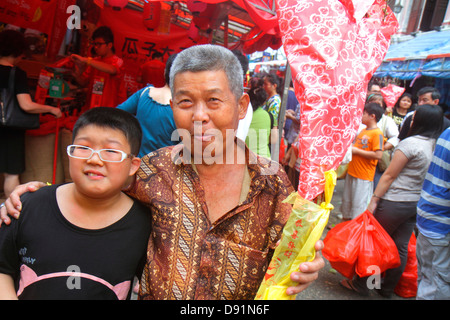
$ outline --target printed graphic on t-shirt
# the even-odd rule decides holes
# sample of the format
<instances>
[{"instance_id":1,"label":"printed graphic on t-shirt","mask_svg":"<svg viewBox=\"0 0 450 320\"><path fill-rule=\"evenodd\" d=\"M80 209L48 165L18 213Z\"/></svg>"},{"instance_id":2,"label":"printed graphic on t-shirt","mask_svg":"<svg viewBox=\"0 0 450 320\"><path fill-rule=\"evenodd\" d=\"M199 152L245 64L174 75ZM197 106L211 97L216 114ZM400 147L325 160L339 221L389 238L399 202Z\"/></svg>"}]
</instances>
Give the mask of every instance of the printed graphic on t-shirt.
<instances>
[{"instance_id":1,"label":"printed graphic on t-shirt","mask_svg":"<svg viewBox=\"0 0 450 320\"><path fill-rule=\"evenodd\" d=\"M51 273L39 276L29 267L23 264L20 268L20 276L19 289L16 295L20 296L25 288L35 283L49 279L62 277L67 279L66 281L67 289L74 290L81 289L81 285L78 289L77 284L77 280L82 278L90 280L107 287L116 295L118 300L125 300L130 289L131 281L127 280L114 286L105 280L93 275L85 273L78 272L76 267L72 268L68 268L66 271L60 272Z\"/></svg>"}]
</instances>

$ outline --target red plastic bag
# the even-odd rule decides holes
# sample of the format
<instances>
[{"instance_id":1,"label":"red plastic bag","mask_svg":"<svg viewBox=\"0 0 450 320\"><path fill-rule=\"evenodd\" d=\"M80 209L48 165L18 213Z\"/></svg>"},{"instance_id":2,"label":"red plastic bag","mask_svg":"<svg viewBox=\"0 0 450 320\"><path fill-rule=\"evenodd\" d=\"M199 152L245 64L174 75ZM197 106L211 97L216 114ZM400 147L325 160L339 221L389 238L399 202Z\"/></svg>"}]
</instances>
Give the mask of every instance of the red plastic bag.
<instances>
[{"instance_id":1,"label":"red plastic bag","mask_svg":"<svg viewBox=\"0 0 450 320\"><path fill-rule=\"evenodd\" d=\"M361 241L363 224L362 223L362 217L361 215L354 219L346 222L340 223L330 230L327 234L324 240L324 248L322 251L323 256L328 260L333 268L349 279L353 278L355 271L355 266L359 252L359 246Z\"/></svg>"},{"instance_id":2,"label":"red plastic bag","mask_svg":"<svg viewBox=\"0 0 450 320\"><path fill-rule=\"evenodd\" d=\"M373 275L375 270L381 273L388 269L396 267L400 265L400 258L395 244L391 238L369 211L366 211L353 220L341 223L336 226L328 232L324 240L323 256L330 262L331 266L347 278L351 279L356 274L361 277Z\"/></svg>"},{"instance_id":3,"label":"red plastic bag","mask_svg":"<svg viewBox=\"0 0 450 320\"><path fill-rule=\"evenodd\" d=\"M400 266L400 259L397 247L391 237L384 229L370 212L366 210L362 215L364 223L363 234L361 241L358 259L356 267L356 273L361 277L365 277L380 273L393 268Z\"/></svg>"},{"instance_id":4,"label":"red plastic bag","mask_svg":"<svg viewBox=\"0 0 450 320\"><path fill-rule=\"evenodd\" d=\"M394 290L395 294L405 298L411 298L416 296L418 287L418 272L417 268L416 245L416 238L413 232L408 245L408 253L406 266L404 271L398 283Z\"/></svg>"}]
</instances>

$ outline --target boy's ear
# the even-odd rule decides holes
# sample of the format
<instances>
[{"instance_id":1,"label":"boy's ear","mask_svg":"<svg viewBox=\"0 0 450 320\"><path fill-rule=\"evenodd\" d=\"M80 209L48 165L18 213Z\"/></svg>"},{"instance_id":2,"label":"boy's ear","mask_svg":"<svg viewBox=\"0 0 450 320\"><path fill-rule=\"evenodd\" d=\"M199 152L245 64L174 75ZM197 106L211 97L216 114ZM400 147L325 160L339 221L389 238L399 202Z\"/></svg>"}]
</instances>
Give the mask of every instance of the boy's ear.
<instances>
[{"instance_id":1,"label":"boy's ear","mask_svg":"<svg viewBox=\"0 0 450 320\"><path fill-rule=\"evenodd\" d=\"M136 173L140 166L141 160L141 158L135 157L131 160L130 172L129 170L129 176L133 176Z\"/></svg>"}]
</instances>

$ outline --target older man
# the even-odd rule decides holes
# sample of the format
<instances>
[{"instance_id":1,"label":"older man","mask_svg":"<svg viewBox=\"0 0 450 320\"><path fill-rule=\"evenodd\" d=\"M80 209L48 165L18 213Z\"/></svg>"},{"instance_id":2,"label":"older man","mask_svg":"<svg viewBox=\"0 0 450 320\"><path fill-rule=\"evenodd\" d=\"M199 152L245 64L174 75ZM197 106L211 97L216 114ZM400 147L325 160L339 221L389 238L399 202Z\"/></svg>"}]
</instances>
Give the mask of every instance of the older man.
<instances>
[{"instance_id":1,"label":"older man","mask_svg":"<svg viewBox=\"0 0 450 320\"><path fill-rule=\"evenodd\" d=\"M435 88L431 87L423 87L417 92L418 100L418 105L430 104L431 105L439 105L441 95L439 91ZM412 118L414 111L410 111L405 117L401 125L400 132L397 139L402 140L407 137L409 130L411 126ZM450 120L444 116L443 121L443 131L450 126Z\"/></svg>"},{"instance_id":2,"label":"older man","mask_svg":"<svg viewBox=\"0 0 450 320\"><path fill-rule=\"evenodd\" d=\"M243 92L242 70L238 60L231 51L220 46L204 45L189 48L179 53L172 66L170 74L172 94L171 104L176 125L183 140L182 144L160 149L143 157L142 164L128 193L149 206L152 214L152 233L149 240L147 259L142 278L139 295L139 299L253 299L263 278L269 262L291 210L291 206L282 202L293 190L285 173L274 162L256 155L234 136L239 120L245 116L250 97ZM301 272L293 272L290 278L300 284L295 287L288 288L288 294L297 294L317 277L318 271L325 265L320 255L313 261L300 266ZM322 242L316 244L316 250L321 250ZM8 206L12 211L12 201L8 200Z\"/></svg>"}]
</instances>

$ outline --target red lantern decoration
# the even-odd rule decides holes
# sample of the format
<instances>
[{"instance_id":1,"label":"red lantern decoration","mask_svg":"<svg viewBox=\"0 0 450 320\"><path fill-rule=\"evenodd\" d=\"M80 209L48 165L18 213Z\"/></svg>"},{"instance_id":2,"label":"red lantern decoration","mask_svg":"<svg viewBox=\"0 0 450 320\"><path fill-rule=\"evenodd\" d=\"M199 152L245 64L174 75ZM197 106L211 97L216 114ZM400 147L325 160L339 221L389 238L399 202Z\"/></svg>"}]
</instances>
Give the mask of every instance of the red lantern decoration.
<instances>
[{"instance_id":1,"label":"red lantern decoration","mask_svg":"<svg viewBox=\"0 0 450 320\"><path fill-rule=\"evenodd\" d=\"M153 30L159 26L160 18L161 6L161 2L153 2L155 1L147 2L148 1L144 2L143 15L143 22L145 27L150 30Z\"/></svg>"},{"instance_id":2,"label":"red lantern decoration","mask_svg":"<svg viewBox=\"0 0 450 320\"><path fill-rule=\"evenodd\" d=\"M108 0L108 4L115 10L119 10L123 8L128 4L128 0Z\"/></svg>"},{"instance_id":3,"label":"red lantern decoration","mask_svg":"<svg viewBox=\"0 0 450 320\"><path fill-rule=\"evenodd\" d=\"M193 0L187 0L187 6L189 10L193 16L192 20L199 29L203 30L207 30L210 26L216 9L216 5L214 4L205 3L201 1Z\"/></svg>"}]
</instances>

